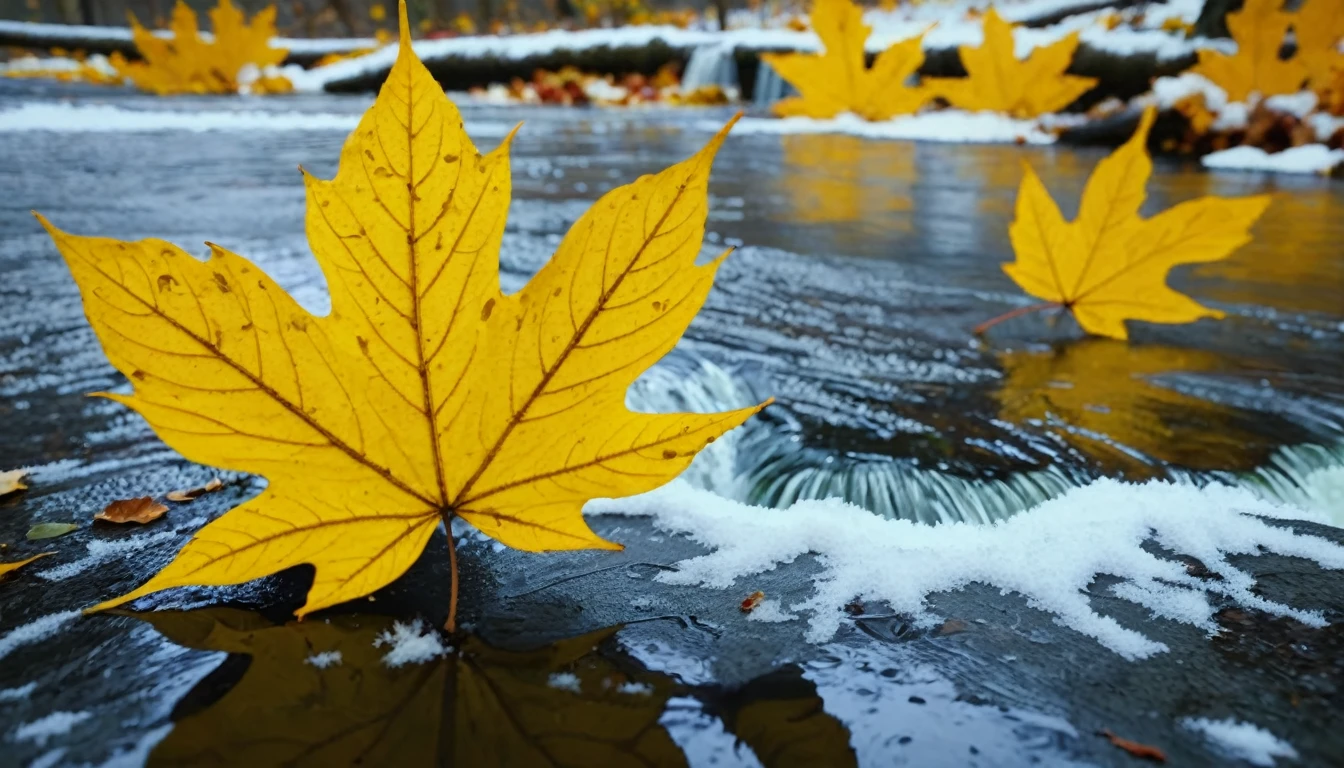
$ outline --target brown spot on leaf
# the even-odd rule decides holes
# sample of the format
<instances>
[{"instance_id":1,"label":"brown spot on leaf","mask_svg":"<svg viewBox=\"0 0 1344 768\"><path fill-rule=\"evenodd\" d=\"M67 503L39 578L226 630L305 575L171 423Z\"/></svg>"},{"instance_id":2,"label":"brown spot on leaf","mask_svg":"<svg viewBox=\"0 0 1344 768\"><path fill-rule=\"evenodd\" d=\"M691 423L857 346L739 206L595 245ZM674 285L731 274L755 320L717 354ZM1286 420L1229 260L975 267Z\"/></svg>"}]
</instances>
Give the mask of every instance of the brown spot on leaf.
<instances>
[{"instance_id":1,"label":"brown spot on leaf","mask_svg":"<svg viewBox=\"0 0 1344 768\"><path fill-rule=\"evenodd\" d=\"M174 276L167 274L162 274L157 279L157 286L160 293L169 290L177 285L177 281Z\"/></svg>"},{"instance_id":2,"label":"brown spot on leaf","mask_svg":"<svg viewBox=\"0 0 1344 768\"><path fill-rule=\"evenodd\" d=\"M155 501L150 497L146 496L137 498L113 501L100 512L95 515L95 520L119 524L132 523L145 524L153 521L161 517L168 511L168 507Z\"/></svg>"},{"instance_id":3,"label":"brown spot on leaf","mask_svg":"<svg viewBox=\"0 0 1344 768\"><path fill-rule=\"evenodd\" d=\"M221 292L226 294L231 292L231 287L224 276L218 272L213 272L213 278L215 283Z\"/></svg>"},{"instance_id":4,"label":"brown spot on leaf","mask_svg":"<svg viewBox=\"0 0 1344 768\"><path fill-rule=\"evenodd\" d=\"M481 320L484 321L488 320L492 312L495 302L495 298L489 298L482 307L481 316Z\"/></svg>"},{"instance_id":5,"label":"brown spot on leaf","mask_svg":"<svg viewBox=\"0 0 1344 768\"><path fill-rule=\"evenodd\" d=\"M678 454L675 450L666 449L661 453L664 459L668 460L676 458Z\"/></svg>"}]
</instances>

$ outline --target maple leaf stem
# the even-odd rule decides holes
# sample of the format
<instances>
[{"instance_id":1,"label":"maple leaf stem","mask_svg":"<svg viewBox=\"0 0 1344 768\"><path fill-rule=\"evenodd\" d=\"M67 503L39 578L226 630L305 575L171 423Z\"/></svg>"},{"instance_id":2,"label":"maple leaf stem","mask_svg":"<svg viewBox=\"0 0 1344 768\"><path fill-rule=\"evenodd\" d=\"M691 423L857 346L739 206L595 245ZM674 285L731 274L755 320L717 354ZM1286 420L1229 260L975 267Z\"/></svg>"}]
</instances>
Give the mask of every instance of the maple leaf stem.
<instances>
[{"instance_id":1,"label":"maple leaf stem","mask_svg":"<svg viewBox=\"0 0 1344 768\"><path fill-rule=\"evenodd\" d=\"M1059 308L1064 305L1057 302L1046 302L1018 308L1002 314L980 324L973 329L973 334L982 335L990 328L1000 323L1017 317L1035 312Z\"/></svg>"},{"instance_id":2,"label":"maple leaf stem","mask_svg":"<svg viewBox=\"0 0 1344 768\"><path fill-rule=\"evenodd\" d=\"M451 582L450 583L450 594L448 615L444 627L446 632L452 633L456 632L456 615L458 599L458 581L459 581L455 546L450 523L447 527L447 540L449 556Z\"/></svg>"}]
</instances>

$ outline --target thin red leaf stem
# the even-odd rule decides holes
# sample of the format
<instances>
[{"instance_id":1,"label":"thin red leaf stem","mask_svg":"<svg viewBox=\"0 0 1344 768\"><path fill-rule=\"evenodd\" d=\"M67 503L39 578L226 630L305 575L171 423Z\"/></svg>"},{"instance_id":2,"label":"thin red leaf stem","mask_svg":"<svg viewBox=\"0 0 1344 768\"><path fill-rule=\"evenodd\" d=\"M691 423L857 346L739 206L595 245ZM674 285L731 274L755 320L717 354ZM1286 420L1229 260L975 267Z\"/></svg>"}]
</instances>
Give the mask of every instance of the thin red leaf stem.
<instances>
[{"instance_id":1,"label":"thin red leaf stem","mask_svg":"<svg viewBox=\"0 0 1344 768\"><path fill-rule=\"evenodd\" d=\"M1059 308L1064 306L1057 302L1047 302L1020 307L995 317L976 326L972 331L977 335L982 335L990 328L1005 321L1024 315L1040 311Z\"/></svg>"},{"instance_id":2,"label":"thin red leaf stem","mask_svg":"<svg viewBox=\"0 0 1344 768\"><path fill-rule=\"evenodd\" d=\"M446 528L451 576L450 597L448 615L444 627L445 631L452 633L456 631L456 616L458 600L458 585L459 579L454 542L450 524Z\"/></svg>"}]
</instances>

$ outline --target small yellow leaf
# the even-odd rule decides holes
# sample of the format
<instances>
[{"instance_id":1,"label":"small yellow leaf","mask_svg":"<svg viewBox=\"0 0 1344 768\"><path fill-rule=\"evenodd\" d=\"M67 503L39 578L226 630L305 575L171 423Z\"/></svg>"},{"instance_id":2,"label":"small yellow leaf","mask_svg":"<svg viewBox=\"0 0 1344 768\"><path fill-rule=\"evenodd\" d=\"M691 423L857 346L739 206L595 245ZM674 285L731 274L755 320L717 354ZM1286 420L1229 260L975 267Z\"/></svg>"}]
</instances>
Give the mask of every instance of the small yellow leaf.
<instances>
[{"instance_id":1,"label":"small yellow leaf","mask_svg":"<svg viewBox=\"0 0 1344 768\"><path fill-rule=\"evenodd\" d=\"M247 66L260 70L280 64L287 54L286 50L269 47L275 33L276 7L272 5L257 13L250 23L246 22L243 13L228 0L219 0L219 5L209 12L214 32L214 40L207 43L200 37L196 13L184 2L179 0L173 10L170 27L172 38L161 38L141 26L132 14L130 20L132 39L143 60L132 62L114 58L111 62L118 72L142 90L161 95L192 93L237 93L239 89L239 74ZM270 83L266 92L282 92L275 83Z\"/></svg>"},{"instance_id":2,"label":"small yellow leaf","mask_svg":"<svg viewBox=\"0 0 1344 768\"><path fill-rule=\"evenodd\" d=\"M625 391L646 369L672 349L705 300L720 262L697 265L707 215L709 170L727 127L689 160L608 193L574 224L551 261L517 294L500 291L498 255L510 198L509 142L483 156L464 132L462 116L411 49L403 3L399 56L375 102L344 145L336 177L326 182L306 175L308 240L331 289L331 314L309 314L253 263L216 245L206 263L159 239L130 242L70 235L43 221L80 286L87 316L111 362L133 383L134 395L104 395L139 412L162 439L191 460L268 477L267 490L201 529L166 568L133 592L98 606L104 608L174 586L238 584L307 562L317 569L303 614L369 594L397 578L414 562L441 521L458 515L506 545L530 551L619 547L590 531L581 509L593 497L621 497L648 491L674 479L706 445L765 406L714 414L642 414L624 408Z\"/></svg>"},{"instance_id":3,"label":"small yellow leaf","mask_svg":"<svg viewBox=\"0 0 1344 768\"><path fill-rule=\"evenodd\" d=\"M385 6L380 3L374 3L369 8L368 12L370 19L376 22L381 22L385 19L387 14Z\"/></svg>"},{"instance_id":4,"label":"small yellow leaf","mask_svg":"<svg viewBox=\"0 0 1344 768\"><path fill-rule=\"evenodd\" d=\"M1245 102L1253 92L1263 96L1297 93L1309 74L1299 57L1282 60L1279 55L1288 27L1293 23L1294 15L1280 11L1284 0L1246 0L1241 10L1227 15L1227 25L1238 47L1235 56L1212 50L1198 50L1199 62L1189 71L1202 75L1226 91L1230 101Z\"/></svg>"},{"instance_id":5,"label":"small yellow leaf","mask_svg":"<svg viewBox=\"0 0 1344 768\"><path fill-rule=\"evenodd\" d=\"M1068 223L1031 167L1026 165L1010 236L1017 259L1003 268L1029 294L1070 309L1086 332L1118 339L1128 338L1124 320L1170 323L1191 322L1203 317L1222 317L1222 313L1202 306L1165 285L1167 273L1174 265L1221 260L1251 239L1248 230L1268 206L1270 198L1264 195L1232 199L1205 197L1183 203L1145 220L1138 216L1152 167L1145 145L1156 111L1149 107L1132 139L1100 162L1085 187L1078 217Z\"/></svg>"},{"instance_id":6,"label":"small yellow leaf","mask_svg":"<svg viewBox=\"0 0 1344 768\"><path fill-rule=\"evenodd\" d=\"M828 118L849 111L869 120L886 120L898 115L914 113L932 98L923 87L905 85L923 62L922 35L899 42L880 53L871 69L865 69L864 44L872 29L862 21L862 9L848 0L816 0L810 17L812 26L822 41L825 50L820 54L763 54L762 58L801 93L801 97L778 101L773 108L777 115Z\"/></svg>"},{"instance_id":7,"label":"small yellow leaf","mask_svg":"<svg viewBox=\"0 0 1344 768\"><path fill-rule=\"evenodd\" d=\"M1344 53L1340 53L1339 46L1344 37L1344 3L1339 0L1307 0L1293 17L1293 28L1297 42L1297 52L1295 56L1306 68L1311 89L1320 91L1329 86L1337 71L1344 70Z\"/></svg>"},{"instance_id":8,"label":"small yellow leaf","mask_svg":"<svg viewBox=\"0 0 1344 768\"><path fill-rule=\"evenodd\" d=\"M13 470L11 471L0 472L0 497L28 488L24 480L28 473L26 470Z\"/></svg>"},{"instance_id":9,"label":"small yellow leaf","mask_svg":"<svg viewBox=\"0 0 1344 768\"><path fill-rule=\"evenodd\" d=\"M168 507L146 496L132 499L117 500L110 503L101 511L95 515L95 520L118 524L131 523L145 524L160 518L168 511Z\"/></svg>"},{"instance_id":10,"label":"small yellow leaf","mask_svg":"<svg viewBox=\"0 0 1344 768\"><path fill-rule=\"evenodd\" d=\"M0 579L4 579L9 574L29 564L38 559L55 554L53 551L36 555L20 561L8 563L0 563Z\"/></svg>"},{"instance_id":11,"label":"small yellow leaf","mask_svg":"<svg viewBox=\"0 0 1344 768\"><path fill-rule=\"evenodd\" d=\"M1035 48L1024 60L1016 57L1012 25L1001 18L992 6L983 19L983 44L979 47L959 46L959 56L969 76L962 78L926 78L926 86L954 106L965 110L1001 112L1017 118L1031 118L1063 109L1097 84L1097 79L1064 74L1070 65L1079 41L1079 33L1075 31L1055 43Z\"/></svg>"}]
</instances>

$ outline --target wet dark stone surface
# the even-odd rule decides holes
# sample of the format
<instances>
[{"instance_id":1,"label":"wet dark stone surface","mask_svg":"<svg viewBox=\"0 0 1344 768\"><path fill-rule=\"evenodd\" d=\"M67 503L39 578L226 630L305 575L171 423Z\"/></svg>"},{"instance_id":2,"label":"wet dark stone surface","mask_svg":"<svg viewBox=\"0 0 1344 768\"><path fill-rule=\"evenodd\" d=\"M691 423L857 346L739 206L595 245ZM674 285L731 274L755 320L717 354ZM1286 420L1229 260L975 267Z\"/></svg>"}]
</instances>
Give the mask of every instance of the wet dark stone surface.
<instances>
[{"instance_id":1,"label":"wet dark stone surface","mask_svg":"<svg viewBox=\"0 0 1344 768\"><path fill-rule=\"evenodd\" d=\"M463 626L458 655L393 676L368 642L394 618L441 622L448 602L448 565L441 531L409 574L374 596L277 631L301 602L309 575L300 569L231 590L194 589L147 598L136 609L190 610L187 615L73 617L52 639L12 648L0 662L0 691L35 684L31 693L0 702L0 766L100 764L110 758L167 763L193 722L218 723L212 755L240 764L250 753L227 735L240 710L269 726L301 711L393 726L374 744L406 746L408 762L482 764L461 751L480 700L517 715L509 744L545 745L529 712L625 712L633 726L619 748L655 764L762 765L1133 765L1099 730L1162 747L1175 765L1233 765L1179 723L1184 716L1246 719L1292 743L1305 765L1329 765L1344 749L1339 728L1342 640L1337 623L1320 630L1229 608L1218 637L1158 619L1093 584L1092 606L1173 649L1144 662L1128 662L1010 595L979 587L932 597L943 628L921 631L878 605L859 605L836 639L819 647L802 641L802 622L749 622L737 604L757 588L789 605L811 594L817 563L804 559L722 592L655 582L657 569L701 550L638 519L595 518L598 533L628 545L624 553L525 554L474 542L461 548ZM801 463L858 463L968 479L1047 469L1075 478L1195 472L1228 478L1295 444L1336 440L1341 413L1343 330L1340 188L1324 180L1204 175L1161 162L1149 209L1199 195L1281 190L1282 218L1265 218L1260 239L1228 262L1179 272L1172 285L1230 313L1228 320L1172 329L1137 326L1132 347L1079 339L1070 325L1031 318L978 345L968 328L1024 300L1000 272L1020 159L1029 159L1069 212L1099 151L891 144L827 137L739 137L727 144L711 185L711 249L744 241L670 366L706 359L727 369L746 392L780 397L756 445L793 446ZM73 283L27 210L36 208L70 231L126 238L161 236L189 247L208 238L253 258L309 307L324 307L324 287L302 238L302 190L294 165L330 176L342 133L4 134L0 227L0 469L34 466L31 490L0 499L0 559L57 551L0 585L0 634L129 590L166 562L196 528L262 489L261 479L226 474L226 489L174 509L142 531L91 526L87 520L109 500L200 485L215 474L173 456L132 413L85 393L122 386L82 317ZM617 113L469 108L467 124L493 136L525 116L514 162L515 199L504 244L504 285L514 289L547 257L568 224L604 190L690 154L708 135L695 124L720 113ZM1268 598L1341 619L1344 577L1286 557L1242 557ZM294 659L292 644L328 640L364 650L324 677ZM247 674L278 667L332 682L358 670L372 687L356 695L334 685L325 694ZM17 740L16 728L57 712L89 713L64 736ZM246 108L358 113L368 102L333 98L249 103ZM381 714L409 678L438 724ZM32 522L81 522L80 530L42 546L22 540ZM1054 381L1053 423L1011 396ZM236 108L221 102L160 102L93 95L131 109ZM550 683L557 670L580 677L576 704ZM0 91L0 109L43 91L28 85ZM300 752L331 736L296 728L290 739ZM1104 429L1111 441L1082 440L1069 425ZM601 681L649 686L650 694L609 692ZM586 650L562 642L617 627ZM473 699L471 681L495 680L499 693ZM1343 542L1339 529L1301 528ZM311 694L296 711L288 691Z\"/></svg>"}]
</instances>

